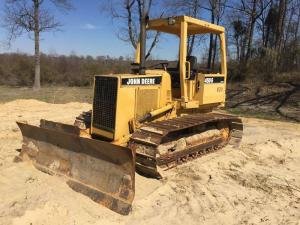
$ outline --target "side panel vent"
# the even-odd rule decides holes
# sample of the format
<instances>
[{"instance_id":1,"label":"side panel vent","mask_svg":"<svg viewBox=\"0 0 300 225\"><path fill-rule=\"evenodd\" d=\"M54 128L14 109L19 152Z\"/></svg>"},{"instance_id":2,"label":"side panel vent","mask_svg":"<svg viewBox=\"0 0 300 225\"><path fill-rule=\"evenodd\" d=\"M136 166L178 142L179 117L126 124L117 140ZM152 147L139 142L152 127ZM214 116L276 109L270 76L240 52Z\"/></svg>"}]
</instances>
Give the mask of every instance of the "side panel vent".
<instances>
[{"instance_id":1,"label":"side panel vent","mask_svg":"<svg viewBox=\"0 0 300 225\"><path fill-rule=\"evenodd\" d=\"M115 128L116 106L117 101L118 79L114 77L106 77L96 76L95 79L94 97L93 104L93 127L107 131L114 132Z\"/></svg>"}]
</instances>

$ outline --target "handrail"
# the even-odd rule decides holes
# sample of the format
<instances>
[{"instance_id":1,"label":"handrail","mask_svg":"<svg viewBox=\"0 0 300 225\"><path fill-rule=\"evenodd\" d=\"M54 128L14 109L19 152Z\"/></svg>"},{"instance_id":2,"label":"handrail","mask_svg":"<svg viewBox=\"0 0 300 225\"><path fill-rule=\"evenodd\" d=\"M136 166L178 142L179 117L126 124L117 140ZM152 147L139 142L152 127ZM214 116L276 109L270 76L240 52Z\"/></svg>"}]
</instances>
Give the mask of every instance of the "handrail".
<instances>
[{"instance_id":1,"label":"handrail","mask_svg":"<svg viewBox=\"0 0 300 225\"><path fill-rule=\"evenodd\" d=\"M185 62L186 65L188 76L185 77L186 81L187 80L191 78L191 69L190 62L188 61Z\"/></svg>"}]
</instances>

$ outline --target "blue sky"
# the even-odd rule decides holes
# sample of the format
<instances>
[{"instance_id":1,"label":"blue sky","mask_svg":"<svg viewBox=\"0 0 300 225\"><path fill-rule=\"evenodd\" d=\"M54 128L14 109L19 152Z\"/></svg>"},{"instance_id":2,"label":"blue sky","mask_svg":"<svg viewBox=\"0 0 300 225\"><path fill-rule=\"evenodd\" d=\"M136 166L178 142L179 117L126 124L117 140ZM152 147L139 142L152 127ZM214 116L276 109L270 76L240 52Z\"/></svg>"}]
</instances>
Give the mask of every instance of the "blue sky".
<instances>
[{"instance_id":1,"label":"blue sky","mask_svg":"<svg viewBox=\"0 0 300 225\"><path fill-rule=\"evenodd\" d=\"M71 53L75 53L78 55L89 55L93 56L108 55L115 57L124 56L133 56L134 51L131 45L118 39L116 34L118 31L118 22L113 22L111 18L105 13L101 11L100 4L101 0L72 0L75 9L67 13L64 13L56 10L52 10L56 16L57 19L63 24L62 31L53 33L54 32L42 33L41 51L45 53L52 53L69 55ZM173 37L162 37L159 44L153 53L154 58L161 58L174 59L178 53L178 41ZM33 41L25 34L12 43L12 47L9 49L0 46L0 52L22 52L32 54L34 49ZM0 28L0 42L6 39L6 31L2 28ZM0 10L2 12L4 0L0 0ZM45 6L47 7L51 6L48 0L48 5Z\"/></svg>"},{"instance_id":2,"label":"blue sky","mask_svg":"<svg viewBox=\"0 0 300 225\"><path fill-rule=\"evenodd\" d=\"M43 33L41 36L41 51L45 53L53 53L69 55L71 53L75 53L78 55L89 55L93 56L108 55L115 57L124 56L133 56L134 51L131 45L117 38L118 27L118 23L113 21L107 14L101 11L100 4L101 0L74 0L73 3L75 9L67 13L58 11L54 11L58 20L63 24L62 31ZM10 50L3 46L0 46L0 52L22 52L32 54L34 49L33 41L25 34L12 43ZM164 49L172 47L176 47L176 40L172 39L171 43L162 38L161 44L157 48L155 53L156 57L160 56L172 58L172 53L163 53ZM0 28L0 42L4 41L6 38L6 31L2 28ZM4 0L0 0L0 9L2 12Z\"/></svg>"},{"instance_id":3,"label":"blue sky","mask_svg":"<svg viewBox=\"0 0 300 225\"><path fill-rule=\"evenodd\" d=\"M117 39L115 34L117 30L111 26L113 26L111 19L107 18L107 16L100 12L99 0L89 0L88 2L83 0L73 0L75 9L67 13L56 11L55 13L59 21L63 24L62 31L56 32L42 33L41 50L46 53L70 54L72 51L79 55L90 55L94 56L99 55L106 55L117 56L131 54L132 50L129 45ZM32 40L28 38L28 35L24 35L13 42L12 47L9 51L18 51L29 53L33 53L34 46ZM5 30L0 28L0 40L4 40L6 36ZM8 50L2 47L0 52L8 51ZM3 1L1 0L0 7L3 8Z\"/></svg>"}]
</instances>

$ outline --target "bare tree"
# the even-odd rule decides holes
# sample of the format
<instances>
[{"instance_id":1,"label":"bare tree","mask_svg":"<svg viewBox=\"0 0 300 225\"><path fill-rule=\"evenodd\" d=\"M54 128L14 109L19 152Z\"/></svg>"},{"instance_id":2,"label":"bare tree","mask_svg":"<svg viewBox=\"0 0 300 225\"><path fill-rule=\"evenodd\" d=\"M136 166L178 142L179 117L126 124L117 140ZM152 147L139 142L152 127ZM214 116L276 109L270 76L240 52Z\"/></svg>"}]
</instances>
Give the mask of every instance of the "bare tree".
<instances>
[{"instance_id":1,"label":"bare tree","mask_svg":"<svg viewBox=\"0 0 300 225\"><path fill-rule=\"evenodd\" d=\"M119 39L126 42L130 43L135 50L139 41L140 25L142 21L142 15L143 5L145 5L146 12L144 13L150 17L155 15L156 16L162 16L164 12L162 11L158 12L157 11L158 15L152 14L152 10L151 10L153 6L156 2L152 0L113 0L109 1L106 1L102 3L101 7L107 14L113 18L111 19L120 21L122 25L120 26L117 34ZM147 34L147 38L152 40L150 45L146 54L146 58L150 57L151 52L154 48L158 42L160 33L158 32L153 33L149 32Z\"/></svg>"},{"instance_id":2,"label":"bare tree","mask_svg":"<svg viewBox=\"0 0 300 225\"><path fill-rule=\"evenodd\" d=\"M171 12L177 14L179 13L191 16L195 18L200 18L202 14L202 10L209 11L210 15L210 22L215 24L219 24L224 13L227 0L208 0L204 1L198 0L166 0L166 6L171 9ZM213 68L214 66L216 57L217 37L216 35L210 34L208 54L207 65L208 68ZM203 41L203 36L195 35L191 35L188 39L188 50L187 55L191 55L195 46L195 44L201 40Z\"/></svg>"},{"instance_id":3,"label":"bare tree","mask_svg":"<svg viewBox=\"0 0 300 225\"><path fill-rule=\"evenodd\" d=\"M210 11L211 17L211 18L210 22L219 25L224 14L227 0L208 0L209 6L210 7L203 7L207 10ZM210 34L209 49L207 65L207 68L212 69L214 69L215 62L217 50L217 36L212 34Z\"/></svg>"},{"instance_id":4,"label":"bare tree","mask_svg":"<svg viewBox=\"0 0 300 225\"><path fill-rule=\"evenodd\" d=\"M240 47L239 52L239 59L245 66L250 59L253 48L254 33L256 29L258 24L258 20L264 13L266 9L270 6L272 0L241 0L237 6L233 7L233 11L235 16L240 18L231 24L236 27L233 28L235 35L233 36L237 37L236 34L240 33L239 38L243 38L239 42ZM244 32L238 32L242 30ZM242 28L244 29L239 29Z\"/></svg>"},{"instance_id":5,"label":"bare tree","mask_svg":"<svg viewBox=\"0 0 300 225\"><path fill-rule=\"evenodd\" d=\"M287 5L288 1L286 0L279 0L278 10L278 14L277 23L275 34L275 48L279 51L281 50L282 46L283 37L284 31L285 18L286 18Z\"/></svg>"},{"instance_id":6,"label":"bare tree","mask_svg":"<svg viewBox=\"0 0 300 225\"><path fill-rule=\"evenodd\" d=\"M278 53L277 64L283 72L289 68L297 67L297 60L299 63L299 53L300 47L299 49L300 44L299 43L300 39L299 35L300 17L300 0L293 0L288 2L286 6L285 18L284 25L281 29L282 34L281 40L277 40L278 45L276 47L276 41L274 48ZM282 19L279 15L276 24ZM276 34L276 30L280 29L274 29Z\"/></svg>"},{"instance_id":7,"label":"bare tree","mask_svg":"<svg viewBox=\"0 0 300 225\"><path fill-rule=\"evenodd\" d=\"M241 44L244 38L244 36L246 32L246 28L243 23L240 19L239 19L232 21L233 31L233 36L236 48L236 60L239 61L241 60Z\"/></svg>"},{"instance_id":8,"label":"bare tree","mask_svg":"<svg viewBox=\"0 0 300 225\"><path fill-rule=\"evenodd\" d=\"M4 14L5 12L3 26L7 29L8 33L8 42L10 43L19 36L25 33L33 34L33 36L35 47L35 71L34 82L33 89L40 89L41 85L40 68L40 33L50 31L57 30L61 25L47 9L43 7L46 0L6 0L5 5ZM67 0L48 0L52 3L57 7L64 10L70 10L72 7L71 3Z\"/></svg>"},{"instance_id":9,"label":"bare tree","mask_svg":"<svg viewBox=\"0 0 300 225\"><path fill-rule=\"evenodd\" d=\"M200 16L202 6L201 5L201 0L165 0L165 7L171 12L169 12L172 16L175 15L186 15L191 16L195 18L199 18ZM190 35L189 37L188 35L187 51L187 55L190 56L192 55L195 45L197 41L196 35Z\"/></svg>"}]
</instances>

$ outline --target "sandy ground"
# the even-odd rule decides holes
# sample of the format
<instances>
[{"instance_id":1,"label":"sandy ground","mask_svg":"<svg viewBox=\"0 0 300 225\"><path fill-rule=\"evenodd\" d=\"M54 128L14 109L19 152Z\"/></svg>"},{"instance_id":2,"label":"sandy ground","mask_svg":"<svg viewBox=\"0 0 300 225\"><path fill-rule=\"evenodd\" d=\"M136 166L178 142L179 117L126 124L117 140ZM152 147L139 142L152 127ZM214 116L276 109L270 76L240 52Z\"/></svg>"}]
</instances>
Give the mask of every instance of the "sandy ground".
<instances>
[{"instance_id":1,"label":"sandy ground","mask_svg":"<svg viewBox=\"0 0 300 225\"><path fill-rule=\"evenodd\" d=\"M0 105L0 224L43 224L47 225L62 224L173 224L300 224L300 125L289 123L252 119L244 119L245 126L244 137L240 149L233 149L229 147L179 166L169 173L168 178L161 181L146 178L136 175L136 196L133 206L133 212L128 216L121 216L97 204L85 196L73 191L59 177L53 177L36 170L30 165L26 163L14 163L13 159L21 145L21 135L15 123L16 120L26 120L37 125L40 118L46 118L51 120L72 123L75 116L81 112L90 108L89 104L78 103L58 104L54 105L33 100L18 100Z\"/></svg>"}]
</instances>

